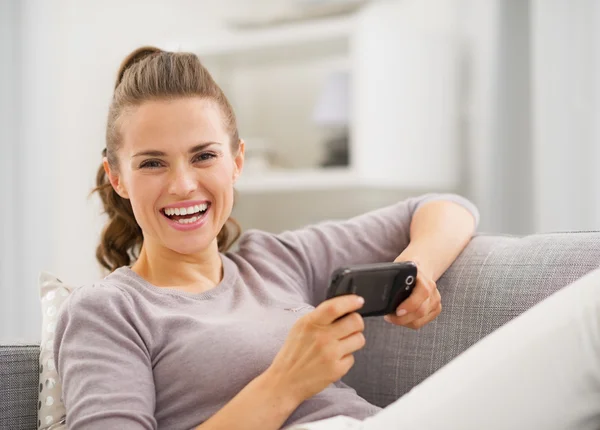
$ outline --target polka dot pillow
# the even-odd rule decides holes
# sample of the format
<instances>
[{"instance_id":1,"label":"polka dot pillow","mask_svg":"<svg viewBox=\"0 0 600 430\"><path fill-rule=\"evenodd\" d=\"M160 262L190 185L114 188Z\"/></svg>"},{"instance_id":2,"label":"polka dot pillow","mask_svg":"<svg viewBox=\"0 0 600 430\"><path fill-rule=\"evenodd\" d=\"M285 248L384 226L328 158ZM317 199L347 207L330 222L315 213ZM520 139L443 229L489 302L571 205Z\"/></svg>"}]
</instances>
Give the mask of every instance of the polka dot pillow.
<instances>
[{"instance_id":1,"label":"polka dot pillow","mask_svg":"<svg viewBox=\"0 0 600 430\"><path fill-rule=\"evenodd\" d=\"M58 311L74 288L62 283L57 277L47 272L41 272L39 279L40 294L42 315L42 327L39 362L39 370L40 374L39 383L38 418L38 430L67 430L65 421L66 411L62 399L61 388L53 356L53 344Z\"/></svg>"}]
</instances>

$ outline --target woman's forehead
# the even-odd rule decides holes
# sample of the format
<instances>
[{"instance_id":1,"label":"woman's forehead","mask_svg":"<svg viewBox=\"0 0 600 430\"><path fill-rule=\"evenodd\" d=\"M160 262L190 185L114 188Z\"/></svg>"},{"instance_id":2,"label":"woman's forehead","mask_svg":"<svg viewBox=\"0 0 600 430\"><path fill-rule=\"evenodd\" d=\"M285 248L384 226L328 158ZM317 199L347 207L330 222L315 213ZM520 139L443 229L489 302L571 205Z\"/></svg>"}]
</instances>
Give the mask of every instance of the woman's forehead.
<instances>
[{"instance_id":1,"label":"woman's forehead","mask_svg":"<svg viewBox=\"0 0 600 430\"><path fill-rule=\"evenodd\" d=\"M146 102L137 107L124 112L121 124L121 129L124 147L132 151L155 146L159 149L164 150L168 148L175 150L179 148L187 150L187 147L196 145L200 142L228 142L228 135L224 125L225 121L217 104L210 100L198 98L182 98L173 100Z\"/></svg>"}]
</instances>

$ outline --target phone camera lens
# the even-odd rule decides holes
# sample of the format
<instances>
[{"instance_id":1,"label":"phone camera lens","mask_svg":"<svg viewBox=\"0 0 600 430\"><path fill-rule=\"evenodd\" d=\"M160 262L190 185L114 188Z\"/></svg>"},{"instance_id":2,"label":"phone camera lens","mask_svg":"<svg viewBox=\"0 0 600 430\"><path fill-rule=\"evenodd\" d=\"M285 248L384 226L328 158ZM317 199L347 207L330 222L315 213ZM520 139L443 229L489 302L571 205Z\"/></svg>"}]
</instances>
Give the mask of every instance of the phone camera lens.
<instances>
[{"instance_id":1,"label":"phone camera lens","mask_svg":"<svg viewBox=\"0 0 600 430\"><path fill-rule=\"evenodd\" d=\"M415 279L414 278L412 275L408 275L410 276L407 276L406 280L406 284L408 285L412 285L413 284Z\"/></svg>"}]
</instances>

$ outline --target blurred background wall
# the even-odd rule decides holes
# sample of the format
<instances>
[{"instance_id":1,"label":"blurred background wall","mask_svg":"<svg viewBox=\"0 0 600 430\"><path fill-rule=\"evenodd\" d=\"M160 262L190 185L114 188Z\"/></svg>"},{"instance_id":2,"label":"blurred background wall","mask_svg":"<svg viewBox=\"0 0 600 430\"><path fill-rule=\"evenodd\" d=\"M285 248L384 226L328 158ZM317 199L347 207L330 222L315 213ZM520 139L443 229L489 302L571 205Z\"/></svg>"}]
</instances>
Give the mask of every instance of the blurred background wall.
<instances>
[{"instance_id":1,"label":"blurred background wall","mask_svg":"<svg viewBox=\"0 0 600 430\"><path fill-rule=\"evenodd\" d=\"M599 124L600 8L595 0L373 0L344 14L300 19L289 14L290 2L269 0L255 2L204 0L146 1L0 0L0 197L2 201L0 249L0 341L36 341L39 329L37 275L47 269L70 283L88 283L101 276L93 254L103 222L98 200L88 197L101 161L106 116L119 63L133 48L151 43L165 49L196 51L221 83L239 115L241 135L248 140L248 148L276 150L279 169L272 174L257 167L244 173L234 214L244 227L279 231L326 219L348 217L419 193L441 191L457 192L471 199L481 210L480 232L509 234L596 229L600 226ZM349 130L350 168L319 170L332 129L345 121ZM326 98L328 84L339 71L351 72L351 83ZM348 90L354 97L350 111L328 108L327 100L341 100ZM386 99L379 81L385 83L394 97ZM285 41L301 40L294 49L286 48ZM316 113L321 99L325 109ZM391 8L385 15L376 8Z\"/></svg>"}]
</instances>

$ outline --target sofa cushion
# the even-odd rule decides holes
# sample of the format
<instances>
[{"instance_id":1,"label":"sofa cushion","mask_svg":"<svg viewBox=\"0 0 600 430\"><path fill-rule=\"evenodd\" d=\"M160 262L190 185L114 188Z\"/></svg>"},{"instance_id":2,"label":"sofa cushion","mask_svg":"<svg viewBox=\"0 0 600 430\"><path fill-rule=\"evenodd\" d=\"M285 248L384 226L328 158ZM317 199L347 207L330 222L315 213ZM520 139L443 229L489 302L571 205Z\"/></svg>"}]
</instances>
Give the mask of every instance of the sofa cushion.
<instances>
[{"instance_id":1,"label":"sofa cushion","mask_svg":"<svg viewBox=\"0 0 600 430\"><path fill-rule=\"evenodd\" d=\"M42 314L42 324L39 363L40 364L38 414L38 430L61 430L66 429L66 410L62 398L62 387L54 361L54 351L55 329L59 311L75 287L64 283L54 275L48 272L41 272L39 278L40 303Z\"/></svg>"},{"instance_id":2,"label":"sofa cushion","mask_svg":"<svg viewBox=\"0 0 600 430\"><path fill-rule=\"evenodd\" d=\"M38 388L38 369L39 345L25 345L21 346L9 345L0 345L0 429L23 430L31 430L37 428L38 424L37 416Z\"/></svg>"},{"instance_id":3,"label":"sofa cushion","mask_svg":"<svg viewBox=\"0 0 600 430\"><path fill-rule=\"evenodd\" d=\"M417 331L388 324L381 318L367 318L365 322L366 347L355 354L356 363L344 380L368 401L383 407L394 401L477 341L561 288L600 266L600 232L540 234L522 237L480 235L474 238L452 266L438 282L443 304L442 313L434 322Z\"/></svg>"}]
</instances>

